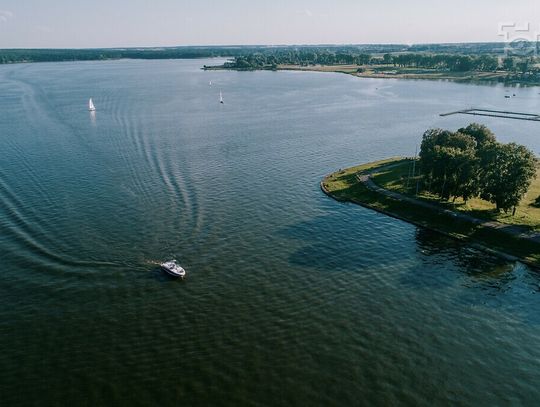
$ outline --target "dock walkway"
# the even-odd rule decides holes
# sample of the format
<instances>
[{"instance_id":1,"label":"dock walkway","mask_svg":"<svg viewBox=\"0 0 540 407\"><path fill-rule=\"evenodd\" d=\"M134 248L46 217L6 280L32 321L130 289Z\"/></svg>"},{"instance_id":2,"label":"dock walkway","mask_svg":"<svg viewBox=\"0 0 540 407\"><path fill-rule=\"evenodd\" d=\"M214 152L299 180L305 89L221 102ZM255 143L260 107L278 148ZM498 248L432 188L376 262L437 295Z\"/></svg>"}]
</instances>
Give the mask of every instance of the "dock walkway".
<instances>
[{"instance_id":1,"label":"dock walkway","mask_svg":"<svg viewBox=\"0 0 540 407\"><path fill-rule=\"evenodd\" d=\"M527 113L507 111L500 110L482 109L473 108L469 109L466 109L445 113L440 114L441 117L444 117L458 114L462 114L480 116L493 117L510 119L519 120L536 121L540 122L540 115L538 114Z\"/></svg>"}]
</instances>

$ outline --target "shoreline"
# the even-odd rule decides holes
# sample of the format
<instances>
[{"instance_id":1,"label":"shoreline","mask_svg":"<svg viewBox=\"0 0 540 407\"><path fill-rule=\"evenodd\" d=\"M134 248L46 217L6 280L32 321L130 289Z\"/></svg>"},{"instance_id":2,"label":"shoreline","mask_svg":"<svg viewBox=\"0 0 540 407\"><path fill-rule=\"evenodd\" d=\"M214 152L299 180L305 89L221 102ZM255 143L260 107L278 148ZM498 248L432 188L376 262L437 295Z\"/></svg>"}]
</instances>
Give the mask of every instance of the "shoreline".
<instances>
[{"instance_id":1,"label":"shoreline","mask_svg":"<svg viewBox=\"0 0 540 407\"><path fill-rule=\"evenodd\" d=\"M479 219L475 222L468 221L466 216L447 209L433 207L413 198L389 191L373 183L371 176L374 172L404 162L405 158L395 157L389 159L369 163L337 171L324 177L320 184L321 191L329 197L339 202L348 202L362 206L380 213L441 234L466 243L470 246L509 261L518 261L536 269L540 269L540 245L537 241L487 226L485 220ZM347 183L346 190L333 188L343 186L343 182ZM374 185L373 189L369 184Z\"/></svg>"},{"instance_id":2,"label":"shoreline","mask_svg":"<svg viewBox=\"0 0 540 407\"><path fill-rule=\"evenodd\" d=\"M371 70L364 72L357 72L358 65L354 67L347 65L314 65L310 66L290 65L279 65L275 68L241 68L218 66L212 66L202 67L203 70L224 70L244 72L257 71L286 71L309 72L336 73L350 75L354 77L372 79L389 79L412 80L454 82L455 83L481 85L491 85L500 84L506 87L512 88L521 87L540 87L540 82L531 82L516 80L505 81L500 79L506 76L507 72L492 72L494 73L469 71L460 73L450 73L446 71L437 71L417 73L407 71L389 74L382 72L378 72Z\"/></svg>"}]
</instances>

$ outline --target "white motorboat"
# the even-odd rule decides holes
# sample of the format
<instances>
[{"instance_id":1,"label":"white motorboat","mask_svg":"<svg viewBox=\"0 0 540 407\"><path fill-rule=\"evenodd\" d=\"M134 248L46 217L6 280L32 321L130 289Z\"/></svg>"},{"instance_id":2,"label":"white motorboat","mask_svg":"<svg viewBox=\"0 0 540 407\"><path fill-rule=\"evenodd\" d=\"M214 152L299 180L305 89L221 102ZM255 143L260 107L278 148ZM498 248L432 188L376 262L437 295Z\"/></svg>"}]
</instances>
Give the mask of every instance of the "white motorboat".
<instances>
[{"instance_id":1,"label":"white motorboat","mask_svg":"<svg viewBox=\"0 0 540 407\"><path fill-rule=\"evenodd\" d=\"M184 278L186 274L186 271L180 266L176 260L171 260L160 264L161 269L162 269L168 274L171 276L176 277Z\"/></svg>"}]
</instances>

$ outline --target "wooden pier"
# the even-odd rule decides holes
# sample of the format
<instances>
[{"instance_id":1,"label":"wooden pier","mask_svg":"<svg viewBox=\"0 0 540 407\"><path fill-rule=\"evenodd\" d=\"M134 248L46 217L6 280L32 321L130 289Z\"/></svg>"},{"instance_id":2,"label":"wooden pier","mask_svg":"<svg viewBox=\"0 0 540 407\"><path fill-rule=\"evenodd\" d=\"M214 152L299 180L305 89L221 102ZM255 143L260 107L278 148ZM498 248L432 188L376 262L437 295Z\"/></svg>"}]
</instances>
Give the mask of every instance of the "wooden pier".
<instances>
[{"instance_id":1,"label":"wooden pier","mask_svg":"<svg viewBox=\"0 0 540 407\"><path fill-rule=\"evenodd\" d=\"M444 117L457 114L461 114L481 116L502 118L509 119L519 120L536 121L540 122L540 115L536 114L516 112L498 110L482 109L478 109L472 108L446 113L440 114L440 116Z\"/></svg>"}]
</instances>

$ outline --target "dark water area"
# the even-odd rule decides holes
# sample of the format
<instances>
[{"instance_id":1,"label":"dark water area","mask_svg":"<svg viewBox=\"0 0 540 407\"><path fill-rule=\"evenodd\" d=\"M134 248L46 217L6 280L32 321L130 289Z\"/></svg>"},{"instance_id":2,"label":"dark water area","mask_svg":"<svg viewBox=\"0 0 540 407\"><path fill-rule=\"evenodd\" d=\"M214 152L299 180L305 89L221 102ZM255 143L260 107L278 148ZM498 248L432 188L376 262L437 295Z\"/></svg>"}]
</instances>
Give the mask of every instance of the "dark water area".
<instances>
[{"instance_id":1,"label":"dark water area","mask_svg":"<svg viewBox=\"0 0 540 407\"><path fill-rule=\"evenodd\" d=\"M427 127L459 128L473 119L466 116L438 117L440 113L473 106L535 113L540 101L539 88L511 89L517 96L508 100L503 86L477 86L438 82L360 79L338 74L283 72L204 72L198 68L211 61L127 61L0 65L0 399L3 405L433 405L535 405L540 397L540 274L519 263L509 263L436 234L366 209L329 200L319 189L320 178L336 169L395 155L412 155ZM539 123L474 118L492 128L501 141L517 141L540 153ZM176 257L189 273L185 281L170 280L159 269L159 262ZM87 112L88 97L93 97L97 112ZM226 103L218 104L221 90Z\"/></svg>"}]
</instances>

